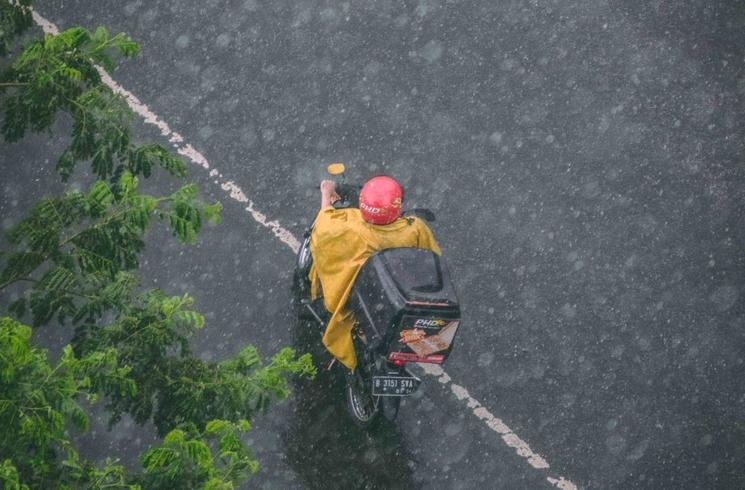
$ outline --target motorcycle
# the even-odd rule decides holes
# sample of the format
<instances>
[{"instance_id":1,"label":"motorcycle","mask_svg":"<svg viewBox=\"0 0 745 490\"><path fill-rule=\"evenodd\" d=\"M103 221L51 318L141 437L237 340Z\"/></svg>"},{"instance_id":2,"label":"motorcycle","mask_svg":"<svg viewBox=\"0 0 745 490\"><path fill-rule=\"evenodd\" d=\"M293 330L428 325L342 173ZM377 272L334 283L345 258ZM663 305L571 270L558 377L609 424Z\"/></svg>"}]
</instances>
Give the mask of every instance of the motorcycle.
<instances>
[{"instance_id":1,"label":"motorcycle","mask_svg":"<svg viewBox=\"0 0 745 490\"><path fill-rule=\"evenodd\" d=\"M369 257L357 276L348 303L356 318L356 323L351 332L357 360L357 368L352 372L338 362L344 372L347 408L354 422L364 428L370 428L380 420L380 413L391 422L397 417L401 399L414 393L422 382L406 366L411 363L428 363L443 364L450 354L460 321L460 309L458 299L447 268L442 258L430 250L414 248L394 248L380 251ZM311 299L308 274L313 260L310 249L311 226L306 232L297 256L293 280L293 298L299 320L309 321L323 335L330 313L325 309L322 298ZM339 182L343 178L344 164L331 164L326 168L329 174L337 177L337 193L342 198L333 205L337 208L357 207L360 187ZM434 214L428 209L414 209L401 214L405 216L416 215L428 221L434 221Z\"/></svg>"}]
</instances>

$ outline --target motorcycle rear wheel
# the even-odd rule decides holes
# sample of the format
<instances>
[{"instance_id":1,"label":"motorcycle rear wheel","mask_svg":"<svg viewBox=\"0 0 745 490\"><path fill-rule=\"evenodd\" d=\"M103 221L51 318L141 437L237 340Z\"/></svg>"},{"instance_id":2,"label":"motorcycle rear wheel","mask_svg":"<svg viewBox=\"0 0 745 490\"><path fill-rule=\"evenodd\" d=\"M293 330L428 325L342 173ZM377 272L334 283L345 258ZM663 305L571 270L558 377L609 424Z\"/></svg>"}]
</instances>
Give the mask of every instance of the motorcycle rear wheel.
<instances>
[{"instance_id":1,"label":"motorcycle rear wheel","mask_svg":"<svg viewBox=\"0 0 745 490\"><path fill-rule=\"evenodd\" d=\"M380 397L372 395L372 365L367 356L360 356L357 368L354 372L346 372L346 388L347 408L355 424L364 429L370 429L377 425L381 406Z\"/></svg>"}]
</instances>

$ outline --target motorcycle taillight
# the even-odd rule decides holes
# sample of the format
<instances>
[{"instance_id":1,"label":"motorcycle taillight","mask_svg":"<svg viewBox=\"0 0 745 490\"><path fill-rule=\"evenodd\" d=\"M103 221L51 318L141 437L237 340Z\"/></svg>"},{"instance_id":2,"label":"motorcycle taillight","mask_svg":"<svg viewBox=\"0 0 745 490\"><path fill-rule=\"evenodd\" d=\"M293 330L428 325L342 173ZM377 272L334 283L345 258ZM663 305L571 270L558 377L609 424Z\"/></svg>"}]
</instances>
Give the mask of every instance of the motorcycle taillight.
<instances>
[{"instance_id":1,"label":"motorcycle taillight","mask_svg":"<svg viewBox=\"0 0 745 490\"><path fill-rule=\"evenodd\" d=\"M444 355L431 355L423 357L420 357L413 353L397 352L390 352L387 359L397 365L402 365L409 362L426 363L442 364L444 360Z\"/></svg>"}]
</instances>

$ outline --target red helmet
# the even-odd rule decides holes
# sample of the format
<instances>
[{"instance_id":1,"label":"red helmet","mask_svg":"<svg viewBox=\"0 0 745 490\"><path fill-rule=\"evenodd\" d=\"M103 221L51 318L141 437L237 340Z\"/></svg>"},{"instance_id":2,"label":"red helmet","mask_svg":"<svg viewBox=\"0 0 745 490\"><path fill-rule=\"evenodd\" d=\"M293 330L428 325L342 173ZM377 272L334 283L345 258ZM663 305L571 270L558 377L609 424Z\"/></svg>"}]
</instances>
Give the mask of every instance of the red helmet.
<instances>
[{"instance_id":1,"label":"red helmet","mask_svg":"<svg viewBox=\"0 0 745 490\"><path fill-rule=\"evenodd\" d=\"M387 176L378 176L372 178L365 183L360 192L359 197L359 209L364 220L370 223L378 225L388 224L394 221L400 216L403 193L402 188L398 182L392 178Z\"/></svg>"}]
</instances>

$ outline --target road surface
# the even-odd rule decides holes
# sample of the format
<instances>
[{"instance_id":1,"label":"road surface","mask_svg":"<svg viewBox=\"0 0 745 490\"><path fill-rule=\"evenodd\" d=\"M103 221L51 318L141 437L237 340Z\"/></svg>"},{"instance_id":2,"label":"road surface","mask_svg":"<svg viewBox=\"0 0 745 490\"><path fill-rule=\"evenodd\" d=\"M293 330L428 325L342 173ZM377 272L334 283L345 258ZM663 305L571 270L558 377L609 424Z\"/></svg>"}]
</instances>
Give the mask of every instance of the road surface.
<instances>
[{"instance_id":1,"label":"road surface","mask_svg":"<svg viewBox=\"0 0 745 490\"><path fill-rule=\"evenodd\" d=\"M209 325L193 342L201 357L220 360L250 341L267 355L294 341L289 289L293 250L229 194L238 186L259 213L297 238L314 217L324 163L346 161L354 180L385 172L403 181L409 205L433 208L439 218L433 226L455 279L462 302L464 323L444 375L426 376L420 392L403 405L396 427L369 434L356 429L344 413L340 384L328 376L295 386L295 396L255 422L251 439L262 467L250 485L264 488L549 488L573 484L580 488L735 488L745 485L744 370L745 327L745 178L741 145L745 104L745 9L736 2L504 1L337 2L325 1L185 1L38 0L37 11L59 27L104 25L114 32L125 31L143 45L140 57L124 63L112 76L184 139L210 166L191 165L190 174L205 198L224 202L224 224L204 232L196 247L183 248L153 230L143 265L145 284L194 295ZM62 189L52 167L63 145L65 123L60 121L60 133L2 146L2 224L5 229L39 196ZM108 434L103 425L80 441L91 456L113 452L128 462L152 440L152 431L124 421ZM530 463L510 434L529 446L549 467ZM169 142L155 126L138 123L140 137ZM38 334L51 346L65 334L51 331ZM494 417L510 428L508 434L495 429Z\"/></svg>"}]
</instances>

